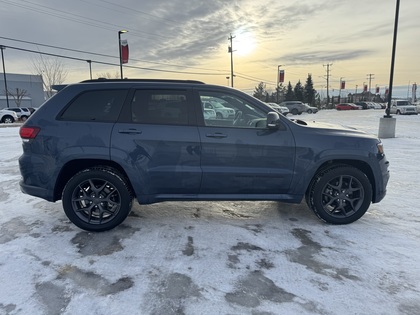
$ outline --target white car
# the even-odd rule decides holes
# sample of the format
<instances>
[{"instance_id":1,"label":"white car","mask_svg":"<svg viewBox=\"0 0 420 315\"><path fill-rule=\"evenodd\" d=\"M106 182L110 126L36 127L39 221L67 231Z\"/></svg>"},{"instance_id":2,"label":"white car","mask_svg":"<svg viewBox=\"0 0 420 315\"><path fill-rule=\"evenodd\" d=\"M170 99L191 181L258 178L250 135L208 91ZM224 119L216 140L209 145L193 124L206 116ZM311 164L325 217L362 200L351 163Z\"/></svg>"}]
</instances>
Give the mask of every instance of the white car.
<instances>
[{"instance_id":1,"label":"white car","mask_svg":"<svg viewBox=\"0 0 420 315\"><path fill-rule=\"evenodd\" d=\"M3 123L13 123L18 120L18 117L15 111L10 110L5 108L0 110L0 122Z\"/></svg>"},{"instance_id":2,"label":"white car","mask_svg":"<svg viewBox=\"0 0 420 315\"><path fill-rule=\"evenodd\" d=\"M22 121L26 121L29 117L31 115L31 111L28 108L24 107L12 107L7 109L16 112L18 119Z\"/></svg>"},{"instance_id":3,"label":"white car","mask_svg":"<svg viewBox=\"0 0 420 315\"><path fill-rule=\"evenodd\" d=\"M231 108L226 107L219 103L215 101L205 101L204 100L203 105L205 109L213 109L216 113L216 118L219 119L229 119L227 118L233 119L235 116L235 110Z\"/></svg>"},{"instance_id":4,"label":"white car","mask_svg":"<svg viewBox=\"0 0 420 315\"><path fill-rule=\"evenodd\" d=\"M270 107L277 111L285 116L290 113L289 109L285 106L280 106L279 104L270 102L268 103L267 103Z\"/></svg>"},{"instance_id":5,"label":"white car","mask_svg":"<svg viewBox=\"0 0 420 315\"><path fill-rule=\"evenodd\" d=\"M390 113L400 115L398 114L405 115L417 115L417 107L411 104L409 101L405 100L391 100L391 102Z\"/></svg>"}]
</instances>

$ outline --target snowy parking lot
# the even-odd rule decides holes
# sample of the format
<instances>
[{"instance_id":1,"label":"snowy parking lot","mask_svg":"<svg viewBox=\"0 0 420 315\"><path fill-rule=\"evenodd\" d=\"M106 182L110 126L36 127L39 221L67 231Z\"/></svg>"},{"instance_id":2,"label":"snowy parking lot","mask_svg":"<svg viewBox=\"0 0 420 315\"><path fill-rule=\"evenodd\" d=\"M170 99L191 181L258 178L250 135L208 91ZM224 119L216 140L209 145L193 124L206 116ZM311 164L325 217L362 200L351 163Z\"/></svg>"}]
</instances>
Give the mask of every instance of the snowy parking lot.
<instances>
[{"instance_id":1,"label":"snowy parking lot","mask_svg":"<svg viewBox=\"0 0 420 315\"><path fill-rule=\"evenodd\" d=\"M0 314L265 314L420 314L420 218L419 203L420 171L420 116L397 116L396 138L383 140L391 174L387 195L381 203L372 205L363 218L353 224L342 226L327 225L318 220L304 202L298 205L275 202L172 202L143 206L135 204L132 212L124 223L112 231L100 233L88 233L72 225L66 217L59 202L51 203L21 193L18 184L20 177L17 160L21 153L21 143L16 126L0 128ZM379 119L385 113L381 110L340 111L331 110L291 117L349 125L374 134L378 133Z\"/></svg>"}]
</instances>

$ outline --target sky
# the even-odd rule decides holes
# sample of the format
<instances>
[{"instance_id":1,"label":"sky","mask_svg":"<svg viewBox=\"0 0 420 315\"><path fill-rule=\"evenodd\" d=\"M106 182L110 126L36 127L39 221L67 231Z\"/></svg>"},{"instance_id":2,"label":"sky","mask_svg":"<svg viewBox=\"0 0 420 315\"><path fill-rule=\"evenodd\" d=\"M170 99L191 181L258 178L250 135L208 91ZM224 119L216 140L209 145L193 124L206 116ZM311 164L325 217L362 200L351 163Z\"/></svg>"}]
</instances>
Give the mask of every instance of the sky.
<instances>
[{"instance_id":1,"label":"sky","mask_svg":"<svg viewBox=\"0 0 420 315\"><path fill-rule=\"evenodd\" d=\"M229 85L231 59L228 50L229 42L228 38L232 35L234 75L234 87L251 93L260 82L265 82L268 90L275 90L278 66L285 71L285 83L291 82L293 86L300 80L305 83L308 73L312 75L315 88L322 94L326 94L327 65L330 64L330 95L338 95L340 79L346 82L346 91L352 93L370 83L372 93L377 85L382 93L389 84L396 0L351 1L327 0L314 1L310 0L290 1L267 0L257 1L245 0L229 1L173 0L169 1L121 0L76 0L72 1L54 0L0 0L0 45L10 46L4 52L6 72L19 73L34 73L33 64L40 54L18 50L16 48L67 56L81 60L60 59L68 73L65 84L90 78L89 64L85 60L92 60L92 75L94 79L105 74L115 77L119 76L118 57L118 30L129 30L120 36L128 41L131 58L124 68L124 77L139 78L198 79L210 84ZM420 65L418 61L420 20L418 16L420 2L416 0L404 0L400 5L398 34L394 78L394 89L411 96L411 84L420 82ZM116 65L104 65L96 62L109 63Z\"/></svg>"},{"instance_id":2,"label":"sky","mask_svg":"<svg viewBox=\"0 0 420 315\"><path fill-rule=\"evenodd\" d=\"M396 116L396 138L382 139L389 164L390 177L385 198L380 203L372 204L364 216L352 224L339 226L322 223L304 202L297 204L274 202L171 202L141 206L134 202L132 212L120 226L108 232L90 233L78 229L65 216L61 202L52 203L21 193L18 185L20 178L18 158L22 153L19 126L0 125L0 281L0 314L62 315L73 314L114 315L139 314L204 314L300 314L304 315L325 314L418 314L420 307L420 215L418 203L420 163L415 162L420 155L419 115L415 116ZM349 125L372 134L378 134L379 119L384 116L382 110L345 111L323 110L315 114L301 114L298 119Z\"/></svg>"}]
</instances>

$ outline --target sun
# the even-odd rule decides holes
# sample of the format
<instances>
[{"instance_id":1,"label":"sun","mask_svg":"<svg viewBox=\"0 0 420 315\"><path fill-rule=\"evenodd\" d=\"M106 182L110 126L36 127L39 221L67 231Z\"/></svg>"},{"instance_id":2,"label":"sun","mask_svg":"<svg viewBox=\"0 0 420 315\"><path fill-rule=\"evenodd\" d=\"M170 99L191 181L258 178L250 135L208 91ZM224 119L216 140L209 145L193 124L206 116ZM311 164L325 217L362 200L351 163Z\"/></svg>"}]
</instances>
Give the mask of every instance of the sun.
<instances>
[{"instance_id":1,"label":"sun","mask_svg":"<svg viewBox=\"0 0 420 315\"><path fill-rule=\"evenodd\" d=\"M251 54L255 49L256 44L255 42L255 38L252 32L242 29L240 29L232 35L236 37L233 40L233 48L236 54L241 56L245 56Z\"/></svg>"}]
</instances>

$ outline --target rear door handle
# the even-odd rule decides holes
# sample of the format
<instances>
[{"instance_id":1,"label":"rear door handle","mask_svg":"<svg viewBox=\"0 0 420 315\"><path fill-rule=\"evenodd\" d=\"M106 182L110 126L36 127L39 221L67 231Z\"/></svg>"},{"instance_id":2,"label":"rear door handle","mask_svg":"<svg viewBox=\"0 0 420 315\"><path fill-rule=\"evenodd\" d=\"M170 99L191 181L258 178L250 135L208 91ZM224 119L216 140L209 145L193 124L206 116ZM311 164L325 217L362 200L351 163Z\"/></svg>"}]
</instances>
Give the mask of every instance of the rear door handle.
<instances>
[{"instance_id":1,"label":"rear door handle","mask_svg":"<svg viewBox=\"0 0 420 315\"><path fill-rule=\"evenodd\" d=\"M217 138L225 138L228 136L225 134L219 133L216 133L212 134L206 134L206 137Z\"/></svg>"},{"instance_id":2,"label":"rear door handle","mask_svg":"<svg viewBox=\"0 0 420 315\"><path fill-rule=\"evenodd\" d=\"M135 129L121 129L117 132L124 134L141 134L142 132L142 131Z\"/></svg>"}]
</instances>

